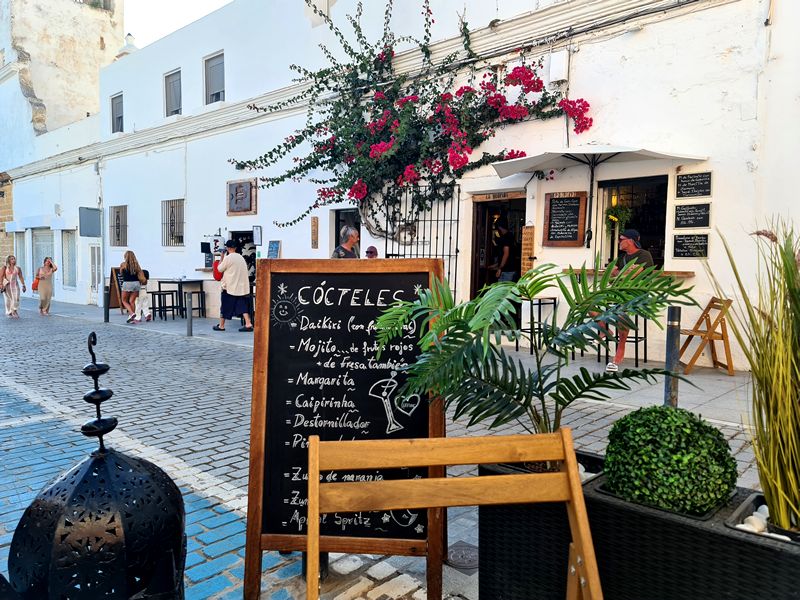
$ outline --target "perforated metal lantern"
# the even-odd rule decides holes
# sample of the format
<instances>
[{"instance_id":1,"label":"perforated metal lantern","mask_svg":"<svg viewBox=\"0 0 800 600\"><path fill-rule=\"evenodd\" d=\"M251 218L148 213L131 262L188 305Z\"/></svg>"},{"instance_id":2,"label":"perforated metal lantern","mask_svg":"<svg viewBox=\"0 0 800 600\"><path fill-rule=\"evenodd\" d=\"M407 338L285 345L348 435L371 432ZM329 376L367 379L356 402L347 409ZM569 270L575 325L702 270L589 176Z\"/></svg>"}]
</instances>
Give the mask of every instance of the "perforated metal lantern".
<instances>
[{"instance_id":1,"label":"perforated metal lantern","mask_svg":"<svg viewBox=\"0 0 800 600\"><path fill-rule=\"evenodd\" d=\"M185 512L180 490L167 474L154 464L104 447L103 437L117 426L116 418L101 418L99 405L114 394L111 390L99 388L97 378L109 370L108 365L96 362L92 347L97 339L92 332L88 342L93 361L82 370L94 380L94 387L83 398L97 407L97 417L81 427L82 434L98 438L100 447L82 462L60 475L41 492L25 512L13 536L9 559L10 584L20 598L25 600L182 599L186 541L184 531Z\"/></svg>"}]
</instances>

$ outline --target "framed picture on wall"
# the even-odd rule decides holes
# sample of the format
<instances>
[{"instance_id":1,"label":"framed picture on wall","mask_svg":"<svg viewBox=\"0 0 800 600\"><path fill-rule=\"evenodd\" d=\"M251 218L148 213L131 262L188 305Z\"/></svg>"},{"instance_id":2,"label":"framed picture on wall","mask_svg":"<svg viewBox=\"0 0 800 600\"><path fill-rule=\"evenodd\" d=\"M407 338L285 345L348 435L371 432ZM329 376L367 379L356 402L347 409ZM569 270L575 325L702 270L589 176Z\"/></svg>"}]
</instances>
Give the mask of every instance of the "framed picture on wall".
<instances>
[{"instance_id":1,"label":"framed picture on wall","mask_svg":"<svg viewBox=\"0 0 800 600\"><path fill-rule=\"evenodd\" d=\"M280 258L281 250L281 240L270 240L268 244L267 258L276 259Z\"/></svg>"},{"instance_id":2,"label":"framed picture on wall","mask_svg":"<svg viewBox=\"0 0 800 600\"><path fill-rule=\"evenodd\" d=\"M247 179L245 180L228 181L226 185L227 193L227 215L232 216L257 214L257 191L256 179Z\"/></svg>"},{"instance_id":3,"label":"framed picture on wall","mask_svg":"<svg viewBox=\"0 0 800 600\"><path fill-rule=\"evenodd\" d=\"M253 244L256 246L262 246L262 227L259 225L253 225Z\"/></svg>"}]
</instances>

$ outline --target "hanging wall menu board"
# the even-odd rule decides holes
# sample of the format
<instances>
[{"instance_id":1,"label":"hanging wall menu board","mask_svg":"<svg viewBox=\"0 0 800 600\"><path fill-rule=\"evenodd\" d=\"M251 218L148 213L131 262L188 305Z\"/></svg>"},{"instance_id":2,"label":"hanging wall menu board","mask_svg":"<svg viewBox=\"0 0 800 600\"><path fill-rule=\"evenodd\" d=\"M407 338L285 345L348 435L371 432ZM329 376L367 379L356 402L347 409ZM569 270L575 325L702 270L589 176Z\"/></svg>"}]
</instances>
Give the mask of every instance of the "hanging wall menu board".
<instances>
[{"instance_id":1,"label":"hanging wall menu board","mask_svg":"<svg viewBox=\"0 0 800 600\"><path fill-rule=\"evenodd\" d=\"M568 247L579 247L583 245L586 214L586 192L561 192L546 194L545 199L544 228L542 246Z\"/></svg>"},{"instance_id":2,"label":"hanging wall menu board","mask_svg":"<svg viewBox=\"0 0 800 600\"><path fill-rule=\"evenodd\" d=\"M340 260L258 260L258 273L251 428L250 479L249 483L245 596L257 593L262 550L305 550L307 489L308 437L314 433L324 440L352 440L433 437L444 436L444 420L439 405L418 396L396 398L404 377L401 370L419 354L417 323L407 324L404 336L394 341L377 359L374 323L383 310L399 300L414 300L421 289L430 287L432 277L441 277L442 261L431 259ZM430 536L438 535L429 522L430 511L401 511L324 515L321 521L321 550L341 552L392 552L399 554L424 554ZM427 470L329 472L322 476L328 481L425 477Z\"/></svg>"},{"instance_id":3,"label":"hanging wall menu board","mask_svg":"<svg viewBox=\"0 0 800 600\"><path fill-rule=\"evenodd\" d=\"M710 224L710 203L702 204L675 205L675 213L674 228L707 228Z\"/></svg>"},{"instance_id":4,"label":"hanging wall menu board","mask_svg":"<svg viewBox=\"0 0 800 600\"><path fill-rule=\"evenodd\" d=\"M681 174L677 175L676 188L676 197L681 198L711 196L711 172L703 172L701 173L695 173Z\"/></svg>"},{"instance_id":5,"label":"hanging wall menu board","mask_svg":"<svg viewBox=\"0 0 800 600\"><path fill-rule=\"evenodd\" d=\"M706 258L708 255L708 234L683 234L673 236L674 240L673 249L673 258Z\"/></svg>"}]
</instances>

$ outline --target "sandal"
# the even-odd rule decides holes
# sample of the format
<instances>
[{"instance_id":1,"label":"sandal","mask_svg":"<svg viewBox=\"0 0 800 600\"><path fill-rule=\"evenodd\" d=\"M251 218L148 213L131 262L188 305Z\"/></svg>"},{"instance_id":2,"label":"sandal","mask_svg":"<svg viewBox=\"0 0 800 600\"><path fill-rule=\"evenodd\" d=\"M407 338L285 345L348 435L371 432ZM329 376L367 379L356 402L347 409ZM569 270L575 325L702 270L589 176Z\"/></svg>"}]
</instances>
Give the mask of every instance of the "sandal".
<instances>
[{"instance_id":1,"label":"sandal","mask_svg":"<svg viewBox=\"0 0 800 600\"><path fill-rule=\"evenodd\" d=\"M244 326L242 327L240 327L239 330L241 332L251 332L254 330L253 326L248 326L250 327Z\"/></svg>"},{"instance_id":2,"label":"sandal","mask_svg":"<svg viewBox=\"0 0 800 600\"><path fill-rule=\"evenodd\" d=\"M218 325L215 325L211 328L215 331L225 331L225 328Z\"/></svg>"}]
</instances>

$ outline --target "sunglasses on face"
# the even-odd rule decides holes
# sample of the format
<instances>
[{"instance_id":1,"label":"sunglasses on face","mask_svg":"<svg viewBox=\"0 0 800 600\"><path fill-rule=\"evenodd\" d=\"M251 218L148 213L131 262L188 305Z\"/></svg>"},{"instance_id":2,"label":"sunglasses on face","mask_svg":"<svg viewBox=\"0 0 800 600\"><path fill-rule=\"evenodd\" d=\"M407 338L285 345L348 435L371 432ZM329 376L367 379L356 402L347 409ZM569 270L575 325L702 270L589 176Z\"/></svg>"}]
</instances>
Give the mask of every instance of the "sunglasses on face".
<instances>
[{"instance_id":1,"label":"sunglasses on face","mask_svg":"<svg viewBox=\"0 0 800 600\"><path fill-rule=\"evenodd\" d=\"M371 252L369 251L365 253L369 256L377 255L377 252Z\"/></svg>"}]
</instances>

